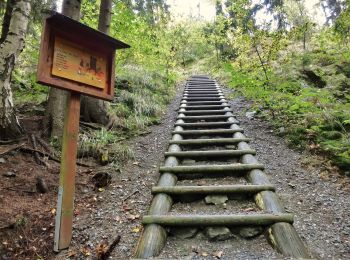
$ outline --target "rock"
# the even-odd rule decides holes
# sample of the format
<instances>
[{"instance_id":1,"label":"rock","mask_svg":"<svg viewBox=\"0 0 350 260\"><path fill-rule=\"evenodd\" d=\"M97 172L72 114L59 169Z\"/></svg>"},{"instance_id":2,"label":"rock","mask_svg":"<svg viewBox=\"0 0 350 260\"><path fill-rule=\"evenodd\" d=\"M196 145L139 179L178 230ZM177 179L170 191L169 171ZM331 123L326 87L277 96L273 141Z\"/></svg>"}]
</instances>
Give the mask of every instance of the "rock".
<instances>
[{"instance_id":1,"label":"rock","mask_svg":"<svg viewBox=\"0 0 350 260\"><path fill-rule=\"evenodd\" d=\"M5 163L7 161L3 158L0 158L0 163Z\"/></svg>"},{"instance_id":2,"label":"rock","mask_svg":"<svg viewBox=\"0 0 350 260\"><path fill-rule=\"evenodd\" d=\"M258 111L253 111L249 112L246 112L245 116L249 119L253 119L255 116L257 112Z\"/></svg>"},{"instance_id":3,"label":"rock","mask_svg":"<svg viewBox=\"0 0 350 260\"><path fill-rule=\"evenodd\" d=\"M205 203L208 204L213 204L218 205L223 204L228 200L228 196L226 195L209 195L205 197Z\"/></svg>"},{"instance_id":4,"label":"rock","mask_svg":"<svg viewBox=\"0 0 350 260\"><path fill-rule=\"evenodd\" d=\"M196 161L191 159L185 159L183 160L182 161L182 165L192 165L196 163Z\"/></svg>"},{"instance_id":5,"label":"rock","mask_svg":"<svg viewBox=\"0 0 350 260\"><path fill-rule=\"evenodd\" d=\"M177 237L182 238L180 239L185 239L192 238L197 234L198 230L198 228L194 227L184 227L178 228L178 227L176 228L172 228L170 231L170 233Z\"/></svg>"},{"instance_id":6,"label":"rock","mask_svg":"<svg viewBox=\"0 0 350 260\"><path fill-rule=\"evenodd\" d=\"M252 226L250 227L243 227L238 229L237 232L240 237L245 238L253 238L263 233L264 229L262 227L258 226Z\"/></svg>"},{"instance_id":7,"label":"rock","mask_svg":"<svg viewBox=\"0 0 350 260\"><path fill-rule=\"evenodd\" d=\"M303 74L305 81L306 79L309 83L313 84L314 87L318 88L322 88L326 87L327 83L322 77L317 69L305 68L302 72L302 76Z\"/></svg>"},{"instance_id":8,"label":"rock","mask_svg":"<svg viewBox=\"0 0 350 260\"><path fill-rule=\"evenodd\" d=\"M5 177L11 178L16 177L16 174L13 172L9 171L5 173L2 175Z\"/></svg>"},{"instance_id":9,"label":"rock","mask_svg":"<svg viewBox=\"0 0 350 260\"><path fill-rule=\"evenodd\" d=\"M209 227L205 229L205 233L209 240L214 241L221 241L229 239L231 237L231 233L228 227Z\"/></svg>"},{"instance_id":10,"label":"rock","mask_svg":"<svg viewBox=\"0 0 350 260\"><path fill-rule=\"evenodd\" d=\"M42 177L38 176L36 178L36 189L38 192L43 194L44 193L48 192L48 188L46 183L44 179Z\"/></svg>"},{"instance_id":11,"label":"rock","mask_svg":"<svg viewBox=\"0 0 350 260\"><path fill-rule=\"evenodd\" d=\"M96 188L100 188L105 187L111 183L112 176L109 173L105 172L97 172L92 178L93 181Z\"/></svg>"}]
</instances>

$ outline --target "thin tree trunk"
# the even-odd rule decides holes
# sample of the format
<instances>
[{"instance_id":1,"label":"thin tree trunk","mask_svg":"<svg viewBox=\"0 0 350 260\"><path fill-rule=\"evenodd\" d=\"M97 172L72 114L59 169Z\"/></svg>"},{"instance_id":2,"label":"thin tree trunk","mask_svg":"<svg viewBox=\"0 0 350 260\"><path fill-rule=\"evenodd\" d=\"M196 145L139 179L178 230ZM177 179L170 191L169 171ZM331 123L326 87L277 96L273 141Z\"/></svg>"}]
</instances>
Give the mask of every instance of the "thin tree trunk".
<instances>
[{"instance_id":1,"label":"thin tree trunk","mask_svg":"<svg viewBox=\"0 0 350 260\"><path fill-rule=\"evenodd\" d=\"M50 88L49 96L48 100L48 104L44 121L44 125L46 129L47 134L52 137L56 136L57 138L61 139L63 130L63 121L67 98L68 93L66 91L55 88ZM64 0L62 8L62 12L63 14L72 18L76 20L80 20L80 12L81 0Z\"/></svg>"},{"instance_id":2,"label":"thin tree trunk","mask_svg":"<svg viewBox=\"0 0 350 260\"><path fill-rule=\"evenodd\" d=\"M108 112L109 108L109 102L87 96L83 96L81 100L81 111L84 121L98 123L104 125L108 125L110 120L110 116ZM111 20L112 4L112 0L101 0L99 19L98 30L106 34L109 34ZM114 82L111 83L114 84Z\"/></svg>"},{"instance_id":3,"label":"thin tree trunk","mask_svg":"<svg viewBox=\"0 0 350 260\"><path fill-rule=\"evenodd\" d=\"M8 5L11 5L10 9L12 10L9 21L4 18L4 26L7 26L7 30L3 28L2 35L3 42L1 42L0 49L0 128L0 133L1 139L8 139L17 137L23 133L23 131L16 116L13 101L11 86L11 76L18 57L24 47L25 40L31 8L31 4L30 0L8 0Z\"/></svg>"},{"instance_id":4,"label":"thin tree trunk","mask_svg":"<svg viewBox=\"0 0 350 260\"><path fill-rule=\"evenodd\" d=\"M254 38L253 37L253 42L254 48L258 56L261 66L262 66L266 81L266 83L269 83L269 79L267 74L267 70L264 63L258 48Z\"/></svg>"}]
</instances>

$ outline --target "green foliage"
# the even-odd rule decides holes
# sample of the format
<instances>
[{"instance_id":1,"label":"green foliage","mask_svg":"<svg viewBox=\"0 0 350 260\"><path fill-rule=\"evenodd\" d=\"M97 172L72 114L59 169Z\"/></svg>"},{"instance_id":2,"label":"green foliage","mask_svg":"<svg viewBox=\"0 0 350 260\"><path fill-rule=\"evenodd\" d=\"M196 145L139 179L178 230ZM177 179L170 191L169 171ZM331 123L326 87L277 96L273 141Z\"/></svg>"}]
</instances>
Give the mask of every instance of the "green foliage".
<instances>
[{"instance_id":1,"label":"green foliage","mask_svg":"<svg viewBox=\"0 0 350 260\"><path fill-rule=\"evenodd\" d=\"M343 58L350 54L346 47L339 52L339 45L334 46L334 37L327 28L327 32L320 32L321 39L328 31L330 34L329 41L324 41L313 45L314 49L308 52L296 54L291 52L277 55L278 59L274 61L275 69L268 72L270 80L268 85L264 84L264 78L260 70L252 70L248 67L243 67L236 61L229 64L224 68L232 74L230 86L238 90L248 98L254 100L259 108L265 110L261 114L274 122L277 128L282 126L286 128L285 135L290 144L301 149L316 149L329 155L336 165L345 170L350 166L349 160L350 120L350 107L348 99L338 96L337 91L349 79L346 75L346 63ZM304 66L321 76L326 82L327 87L322 89L309 85L300 72L303 71ZM316 34L310 42L317 41L318 36ZM307 62L302 62L307 58ZM346 88L342 92L347 92ZM283 67L279 70L279 66Z\"/></svg>"}]
</instances>

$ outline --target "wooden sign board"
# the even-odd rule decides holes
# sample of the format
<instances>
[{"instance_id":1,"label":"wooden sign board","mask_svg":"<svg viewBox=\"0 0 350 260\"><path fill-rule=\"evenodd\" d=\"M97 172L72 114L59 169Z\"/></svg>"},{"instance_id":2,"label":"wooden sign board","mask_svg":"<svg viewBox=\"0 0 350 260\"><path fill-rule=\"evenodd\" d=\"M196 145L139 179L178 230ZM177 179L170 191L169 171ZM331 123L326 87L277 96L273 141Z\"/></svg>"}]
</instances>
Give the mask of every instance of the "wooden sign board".
<instances>
[{"instance_id":1,"label":"wooden sign board","mask_svg":"<svg viewBox=\"0 0 350 260\"><path fill-rule=\"evenodd\" d=\"M54 248L57 252L68 247L72 237L76 166L77 145L79 132L80 100L80 94L87 95L101 99L108 100L113 100L114 96L114 62L116 49L128 48L130 46L63 15L55 13L45 20L40 52L37 76L37 81L43 84L69 91L65 111L64 126L62 140L62 147L61 164L55 225Z\"/></svg>"},{"instance_id":2,"label":"wooden sign board","mask_svg":"<svg viewBox=\"0 0 350 260\"><path fill-rule=\"evenodd\" d=\"M112 100L114 96L114 67L115 53L116 49L129 48L130 46L105 34L95 30L59 13L55 13L45 20L44 29L42 38L37 76L37 81L42 84L87 95L106 100Z\"/></svg>"}]
</instances>

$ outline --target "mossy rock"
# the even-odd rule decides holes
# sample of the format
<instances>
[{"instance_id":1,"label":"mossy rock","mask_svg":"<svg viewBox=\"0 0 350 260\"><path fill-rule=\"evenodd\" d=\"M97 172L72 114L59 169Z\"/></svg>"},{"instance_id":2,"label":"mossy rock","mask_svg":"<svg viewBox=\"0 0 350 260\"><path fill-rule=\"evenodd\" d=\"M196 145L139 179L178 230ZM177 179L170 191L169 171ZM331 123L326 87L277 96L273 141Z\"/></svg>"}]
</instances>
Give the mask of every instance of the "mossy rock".
<instances>
[{"instance_id":1,"label":"mossy rock","mask_svg":"<svg viewBox=\"0 0 350 260\"><path fill-rule=\"evenodd\" d=\"M326 87L327 83L323 78L320 72L315 69L307 68L305 68L305 69L301 71L303 76L305 80L312 84L314 87L318 88L322 88Z\"/></svg>"},{"instance_id":2,"label":"mossy rock","mask_svg":"<svg viewBox=\"0 0 350 260\"><path fill-rule=\"evenodd\" d=\"M343 62L340 64L336 65L337 67L337 72L339 73L343 73L346 77L350 78L350 62Z\"/></svg>"}]
</instances>

